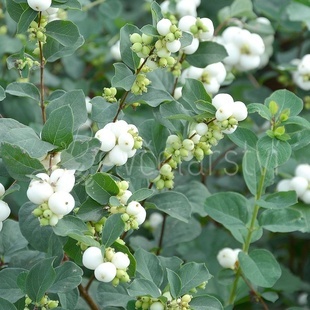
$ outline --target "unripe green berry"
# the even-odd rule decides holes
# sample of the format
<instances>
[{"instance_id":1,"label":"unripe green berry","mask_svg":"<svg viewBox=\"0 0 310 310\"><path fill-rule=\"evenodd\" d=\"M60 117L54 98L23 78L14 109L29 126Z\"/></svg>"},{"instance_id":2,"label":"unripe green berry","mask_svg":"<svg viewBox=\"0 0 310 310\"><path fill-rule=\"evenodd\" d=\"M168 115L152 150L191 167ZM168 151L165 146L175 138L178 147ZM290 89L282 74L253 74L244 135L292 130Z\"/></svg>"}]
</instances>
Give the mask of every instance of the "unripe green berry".
<instances>
[{"instance_id":1,"label":"unripe green berry","mask_svg":"<svg viewBox=\"0 0 310 310\"><path fill-rule=\"evenodd\" d=\"M166 58L167 62L167 63L169 66L173 66L175 64L176 60L171 56L170 56Z\"/></svg>"},{"instance_id":2,"label":"unripe green berry","mask_svg":"<svg viewBox=\"0 0 310 310\"><path fill-rule=\"evenodd\" d=\"M187 157L189 155L189 151L187 149L183 148L181 148L180 151L180 155L183 157Z\"/></svg>"},{"instance_id":3,"label":"unripe green berry","mask_svg":"<svg viewBox=\"0 0 310 310\"><path fill-rule=\"evenodd\" d=\"M134 43L131 48L135 53L141 52L142 50L142 44L137 42L138 43Z\"/></svg>"},{"instance_id":4,"label":"unripe green berry","mask_svg":"<svg viewBox=\"0 0 310 310\"><path fill-rule=\"evenodd\" d=\"M159 190L163 189L165 187L165 183L164 180L161 179L159 180L155 183L156 188Z\"/></svg>"},{"instance_id":5,"label":"unripe green berry","mask_svg":"<svg viewBox=\"0 0 310 310\"><path fill-rule=\"evenodd\" d=\"M199 30L197 26L198 25L192 25L190 28L190 32L194 34L197 34Z\"/></svg>"},{"instance_id":6,"label":"unripe green berry","mask_svg":"<svg viewBox=\"0 0 310 310\"><path fill-rule=\"evenodd\" d=\"M34 216L38 217L42 215L43 213L42 209L38 208L37 208L33 210L32 213Z\"/></svg>"},{"instance_id":7,"label":"unripe green berry","mask_svg":"<svg viewBox=\"0 0 310 310\"><path fill-rule=\"evenodd\" d=\"M165 37L165 39L169 42L171 42L175 40L176 39L173 33L168 33Z\"/></svg>"},{"instance_id":8,"label":"unripe green berry","mask_svg":"<svg viewBox=\"0 0 310 310\"><path fill-rule=\"evenodd\" d=\"M130 42L134 44L137 43L142 43L142 36L141 38L140 34L136 33L134 33L130 35Z\"/></svg>"},{"instance_id":9,"label":"unripe green berry","mask_svg":"<svg viewBox=\"0 0 310 310\"><path fill-rule=\"evenodd\" d=\"M170 165L166 163L160 168L160 173L163 175L167 175L171 173L172 169Z\"/></svg>"},{"instance_id":10,"label":"unripe green berry","mask_svg":"<svg viewBox=\"0 0 310 310\"><path fill-rule=\"evenodd\" d=\"M189 303L191 301L192 297L191 295L187 294L185 295L183 295L181 299L183 303L184 302Z\"/></svg>"},{"instance_id":11,"label":"unripe green berry","mask_svg":"<svg viewBox=\"0 0 310 310\"><path fill-rule=\"evenodd\" d=\"M161 40L157 40L155 44L155 48L158 50L162 49L163 47L162 41Z\"/></svg>"},{"instance_id":12,"label":"unripe green berry","mask_svg":"<svg viewBox=\"0 0 310 310\"><path fill-rule=\"evenodd\" d=\"M120 281L119 278L115 277L112 281L112 285L115 287L119 285Z\"/></svg>"},{"instance_id":13,"label":"unripe green berry","mask_svg":"<svg viewBox=\"0 0 310 310\"><path fill-rule=\"evenodd\" d=\"M167 180L165 181L164 182L165 188L172 189L174 185L174 182L171 180Z\"/></svg>"},{"instance_id":14,"label":"unripe green berry","mask_svg":"<svg viewBox=\"0 0 310 310\"><path fill-rule=\"evenodd\" d=\"M165 68L166 67L168 63L166 58L160 58L159 63L158 63L160 67Z\"/></svg>"},{"instance_id":15,"label":"unripe green berry","mask_svg":"<svg viewBox=\"0 0 310 310\"><path fill-rule=\"evenodd\" d=\"M132 230L133 229L138 229L139 227L139 225L137 221L135 220L134 219L131 223Z\"/></svg>"},{"instance_id":16,"label":"unripe green berry","mask_svg":"<svg viewBox=\"0 0 310 310\"><path fill-rule=\"evenodd\" d=\"M150 54L151 50L148 46L143 46L142 48L142 52L141 50L142 54L144 54L146 56L148 56Z\"/></svg>"},{"instance_id":17,"label":"unripe green berry","mask_svg":"<svg viewBox=\"0 0 310 310\"><path fill-rule=\"evenodd\" d=\"M142 307L142 301L141 300L137 300L135 303L135 307L139 309L140 308Z\"/></svg>"},{"instance_id":18,"label":"unripe green berry","mask_svg":"<svg viewBox=\"0 0 310 310\"><path fill-rule=\"evenodd\" d=\"M49 220L45 218L41 218L40 220L40 224L41 226L45 226L49 225Z\"/></svg>"},{"instance_id":19,"label":"unripe green berry","mask_svg":"<svg viewBox=\"0 0 310 310\"><path fill-rule=\"evenodd\" d=\"M125 213L121 215L122 220L125 222L127 222L129 220L130 216L126 213Z\"/></svg>"},{"instance_id":20,"label":"unripe green berry","mask_svg":"<svg viewBox=\"0 0 310 310\"><path fill-rule=\"evenodd\" d=\"M48 219L52 217L51 216L53 215L53 212L50 210L45 210L43 213L43 217Z\"/></svg>"},{"instance_id":21,"label":"unripe green berry","mask_svg":"<svg viewBox=\"0 0 310 310\"><path fill-rule=\"evenodd\" d=\"M189 151L193 150L194 148L194 143L193 141L189 139L184 139L186 140L183 140L182 144L185 149Z\"/></svg>"},{"instance_id":22,"label":"unripe green berry","mask_svg":"<svg viewBox=\"0 0 310 310\"><path fill-rule=\"evenodd\" d=\"M25 304L28 305L32 303L32 300L27 296L25 299Z\"/></svg>"},{"instance_id":23,"label":"unripe green berry","mask_svg":"<svg viewBox=\"0 0 310 310\"><path fill-rule=\"evenodd\" d=\"M142 36L142 40L144 44L148 44L147 45L152 43L153 39L153 37L145 34L143 32Z\"/></svg>"},{"instance_id":24,"label":"unripe green berry","mask_svg":"<svg viewBox=\"0 0 310 310\"><path fill-rule=\"evenodd\" d=\"M149 303L147 302L143 302L142 306L140 307L144 310L148 310L149 308Z\"/></svg>"},{"instance_id":25,"label":"unripe green berry","mask_svg":"<svg viewBox=\"0 0 310 310\"><path fill-rule=\"evenodd\" d=\"M174 34L175 38L176 39L180 39L182 36L182 31L178 30L177 31L176 30Z\"/></svg>"},{"instance_id":26,"label":"unripe green berry","mask_svg":"<svg viewBox=\"0 0 310 310\"><path fill-rule=\"evenodd\" d=\"M54 300L50 300L48 303L48 307L51 309L58 307L59 301Z\"/></svg>"}]
</instances>

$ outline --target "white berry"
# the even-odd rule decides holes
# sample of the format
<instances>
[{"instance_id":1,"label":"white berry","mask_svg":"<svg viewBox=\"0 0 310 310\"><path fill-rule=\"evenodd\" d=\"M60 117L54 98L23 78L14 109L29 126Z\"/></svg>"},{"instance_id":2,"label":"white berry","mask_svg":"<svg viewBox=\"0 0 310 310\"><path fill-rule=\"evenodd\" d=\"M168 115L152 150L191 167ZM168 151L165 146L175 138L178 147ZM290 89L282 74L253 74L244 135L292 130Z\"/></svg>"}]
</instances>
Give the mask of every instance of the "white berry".
<instances>
[{"instance_id":1,"label":"white berry","mask_svg":"<svg viewBox=\"0 0 310 310\"><path fill-rule=\"evenodd\" d=\"M98 266L104 262L102 254L100 248L92 246L92 247L87 248L83 254L82 261L83 265L87 268L91 270L95 270Z\"/></svg>"},{"instance_id":2,"label":"white berry","mask_svg":"<svg viewBox=\"0 0 310 310\"><path fill-rule=\"evenodd\" d=\"M152 310L164 310L165 307L164 306L161 302L157 301L153 303L152 303L149 309Z\"/></svg>"},{"instance_id":3,"label":"white berry","mask_svg":"<svg viewBox=\"0 0 310 310\"><path fill-rule=\"evenodd\" d=\"M115 265L116 268L121 269L125 269L130 265L130 261L127 255L121 252L116 252L113 257L111 262Z\"/></svg>"},{"instance_id":4,"label":"white berry","mask_svg":"<svg viewBox=\"0 0 310 310\"><path fill-rule=\"evenodd\" d=\"M97 280L103 282L110 282L115 278L117 270L114 264L110 262L104 262L97 266L94 273Z\"/></svg>"},{"instance_id":5,"label":"white berry","mask_svg":"<svg viewBox=\"0 0 310 310\"><path fill-rule=\"evenodd\" d=\"M179 51L181 47L181 42L179 40L175 40L171 42L167 42L166 44L166 48L172 53L175 53Z\"/></svg>"},{"instance_id":6,"label":"white berry","mask_svg":"<svg viewBox=\"0 0 310 310\"><path fill-rule=\"evenodd\" d=\"M285 179L280 181L279 182L277 185L277 191L282 192L288 191L292 190L291 185L291 180Z\"/></svg>"},{"instance_id":7,"label":"white berry","mask_svg":"<svg viewBox=\"0 0 310 310\"><path fill-rule=\"evenodd\" d=\"M134 216L136 217L135 218L138 224L139 225L143 224L146 218L146 211L140 204L140 208L139 208L140 210L138 214Z\"/></svg>"},{"instance_id":8,"label":"white berry","mask_svg":"<svg viewBox=\"0 0 310 310\"><path fill-rule=\"evenodd\" d=\"M52 4L52 0L27 0L28 5L34 10L37 11L44 11L48 9L51 5Z\"/></svg>"},{"instance_id":9,"label":"white berry","mask_svg":"<svg viewBox=\"0 0 310 310\"><path fill-rule=\"evenodd\" d=\"M299 177L297 176L292 178L290 184L292 189L296 191L298 197L302 196L304 194L308 187L308 180L306 178L302 177Z\"/></svg>"},{"instance_id":10,"label":"white berry","mask_svg":"<svg viewBox=\"0 0 310 310\"><path fill-rule=\"evenodd\" d=\"M308 164L301 164L297 166L295 171L295 175L297 176L306 178L309 182L310 180L310 165Z\"/></svg>"},{"instance_id":11,"label":"white berry","mask_svg":"<svg viewBox=\"0 0 310 310\"><path fill-rule=\"evenodd\" d=\"M238 121L242 121L246 119L248 115L247 107L246 106L243 102L239 101L235 101L233 105L233 114L234 118Z\"/></svg>"},{"instance_id":12,"label":"white berry","mask_svg":"<svg viewBox=\"0 0 310 310\"><path fill-rule=\"evenodd\" d=\"M204 123L198 123L195 127L195 129L198 134L202 136L206 134L208 131L208 125Z\"/></svg>"},{"instance_id":13,"label":"white berry","mask_svg":"<svg viewBox=\"0 0 310 310\"><path fill-rule=\"evenodd\" d=\"M29 200L35 204L41 204L47 201L54 192L53 188L52 187L47 181L41 180L32 180L29 185L27 192L27 196Z\"/></svg>"},{"instance_id":14,"label":"white berry","mask_svg":"<svg viewBox=\"0 0 310 310\"><path fill-rule=\"evenodd\" d=\"M141 207L142 207L140 203L136 201L131 201L128 205L126 209L126 213L130 215L136 215L141 211Z\"/></svg>"},{"instance_id":15,"label":"white berry","mask_svg":"<svg viewBox=\"0 0 310 310\"><path fill-rule=\"evenodd\" d=\"M122 196L119 197L120 202L125 205L132 194L132 192L128 190L125 190L125 191Z\"/></svg>"},{"instance_id":16,"label":"white berry","mask_svg":"<svg viewBox=\"0 0 310 310\"><path fill-rule=\"evenodd\" d=\"M110 130L106 128L102 128L96 132L95 137L96 138L101 142L100 150L107 152L109 151L115 146L116 142L116 137L114 133Z\"/></svg>"},{"instance_id":17,"label":"white berry","mask_svg":"<svg viewBox=\"0 0 310 310\"><path fill-rule=\"evenodd\" d=\"M1 220L0 222L0 233L2 230L3 226L3 222Z\"/></svg>"},{"instance_id":18,"label":"white berry","mask_svg":"<svg viewBox=\"0 0 310 310\"><path fill-rule=\"evenodd\" d=\"M128 156L127 152L124 152L119 145L116 145L108 154L108 158L111 163L117 166L119 166L123 165L127 162Z\"/></svg>"},{"instance_id":19,"label":"white berry","mask_svg":"<svg viewBox=\"0 0 310 310\"><path fill-rule=\"evenodd\" d=\"M217 259L219 263L223 268L227 268L234 269L236 261L237 261L237 254L233 249L229 248L224 248L218 253L217 258Z\"/></svg>"},{"instance_id":20,"label":"white berry","mask_svg":"<svg viewBox=\"0 0 310 310\"><path fill-rule=\"evenodd\" d=\"M50 184L54 187L54 191L62 191L69 192L73 189L75 182L75 170L57 169L55 170L54 170L50 176Z\"/></svg>"},{"instance_id":21,"label":"white berry","mask_svg":"<svg viewBox=\"0 0 310 310\"><path fill-rule=\"evenodd\" d=\"M121 134L118 139L118 142L117 142L121 150L124 150L122 151L127 152L133 149L134 144L134 140L133 136L129 133L126 132L126 133Z\"/></svg>"},{"instance_id":22,"label":"white berry","mask_svg":"<svg viewBox=\"0 0 310 310\"><path fill-rule=\"evenodd\" d=\"M51 211L56 214L59 215L65 215L71 212L73 209L75 205L75 201L73 197L70 193L62 191L58 191L51 195L48 201L48 205Z\"/></svg>"},{"instance_id":23,"label":"white berry","mask_svg":"<svg viewBox=\"0 0 310 310\"><path fill-rule=\"evenodd\" d=\"M11 210L6 202L5 202L1 200L0 201L0 222L1 222L7 219L9 216L11 212Z\"/></svg>"},{"instance_id":24,"label":"white berry","mask_svg":"<svg viewBox=\"0 0 310 310\"><path fill-rule=\"evenodd\" d=\"M310 204L310 190L306 190L302 195L300 198L304 203L309 204Z\"/></svg>"},{"instance_id":25,"label":"white berry","mask_svg":"<svg viewBox=\"0 0 310 310\"><path fill-rule=\"evenodd\" d=\"M5 191L5 189L2 183L0 183L0 197L4 195Z\"/></svg>"},{"instance_id":26,"label":"white berry","mask_svg":"<svg viewBox=\"0 0 310 310\"><path fill-rule=\"evenodd\" d=\"M166 18L162 19L157 23L157 30L159 34L165 36L170 32L170 28L172 25L171 21L168 19L164 19Z\"/></svg>"}]
</instances>

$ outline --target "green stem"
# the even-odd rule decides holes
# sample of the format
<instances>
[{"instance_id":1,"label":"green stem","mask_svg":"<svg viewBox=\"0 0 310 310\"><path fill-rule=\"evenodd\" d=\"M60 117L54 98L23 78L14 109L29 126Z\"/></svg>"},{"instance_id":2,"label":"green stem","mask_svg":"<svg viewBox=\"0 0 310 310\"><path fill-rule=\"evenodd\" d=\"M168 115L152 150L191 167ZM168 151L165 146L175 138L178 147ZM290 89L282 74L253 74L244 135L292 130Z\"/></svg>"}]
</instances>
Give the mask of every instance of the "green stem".
<instances>
[{"instance_id":1,"label":"green stem","mask_svg":"<svg viewBox=\"0 0 310 310\"><path fill-rule=\"evenodd\" d=\"M243 252L248 253L251 242L252 235L255 229L254 230L255 223L258 213L260 206L256 203L255 203L253 212L245 243L244 242L243 248ZM241 274L241 270L240 265L237 269L236 274L235 280L234 280L232 288L229 299L229 305L233 305L236 295L237 288L238 284ZM264 166L262 172L258 186L257 195L256 193L255 200L256 202L260 199L263 193L265 180L267 170Z\"/></svg>"},{"instance_id":2,"label":"green stem","mask_svg":"<svg viewBox=\"0 0 310 310\"><path fill-rule=\"evenodd\" d=\"M84 6L82 10L85 11L87 11L93 7L100 4L104 3L106 0L97 0L93 2L92 2L89 4Z\"/></svg>"}]
</instances>

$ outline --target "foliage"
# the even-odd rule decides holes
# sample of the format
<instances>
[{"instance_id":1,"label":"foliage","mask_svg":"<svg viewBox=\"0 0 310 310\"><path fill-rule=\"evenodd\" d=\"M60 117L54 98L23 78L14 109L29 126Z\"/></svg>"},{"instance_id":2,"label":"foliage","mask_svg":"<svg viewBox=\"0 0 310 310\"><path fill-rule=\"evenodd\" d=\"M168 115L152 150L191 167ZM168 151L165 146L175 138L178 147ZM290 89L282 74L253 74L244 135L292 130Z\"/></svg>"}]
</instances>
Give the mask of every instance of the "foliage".
<instances>
[{"instance_id":1,"label":"foliage","mask_svg":"<svg viewBox=\"0 0 310 310\"><path fill-rule=\"evenodd\" d=\"M100 0L96 1L52 0L51 11L41 12L30 8L31 1L1 0L0 10L0 186L0 235L0 309L130 309L285 309L309 309L310 302L310 260L309 256L310 212L306 190L310 196L309 150L310 66L301 70L310 47L309 0L240 0L200 1L164 1L161 6L155 1ZM250 58L251 65L258 59L260 63L253 67L244 60L228 63L231 51L225 33L230 26L238 27L260 36L253 46L238 52ZM211 20L199 19L187 30L181 29L181 12L190 6L184 2L197 3L197 15ZM277 188L278 181L293 178L294 182L285 192ZM258 42L264 43L264 55L256 51ZM195 42L199 45L193 53L187 52ZM301 163L305 169L295 170Z\"/></svg>"}]
</instances>

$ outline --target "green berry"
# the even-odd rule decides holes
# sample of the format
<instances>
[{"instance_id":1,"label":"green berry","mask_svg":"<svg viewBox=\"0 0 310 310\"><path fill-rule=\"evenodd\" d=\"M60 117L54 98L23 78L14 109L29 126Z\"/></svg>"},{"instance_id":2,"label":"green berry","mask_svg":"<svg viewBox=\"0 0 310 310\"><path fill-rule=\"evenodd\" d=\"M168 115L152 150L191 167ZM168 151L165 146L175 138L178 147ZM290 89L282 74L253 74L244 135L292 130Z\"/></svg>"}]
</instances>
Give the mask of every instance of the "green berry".
<instances>
[{"instance_id":1,"label":"green berry","mask_svg":"<svg viewBox=\"0 0 310 310\"><path fill-rule=\"evenodd\" d=\"M142 46L143 48L142 44L137 42L138 43L134 43L131 48L135 53L141 52L142 50Z\"/></svg>"},{"instance_id":2,"label":"green berry","mask_svg":"<svg viewBox=\"0 0 310 310\"><path fill-rule=\"evenodd\" d=\"M37 208L33 210L32 213L34 216L39 217L43 214L43 213L42 209L38 208Z\"/></svg>"},{"instance_id":3,"label":"green berry","mask_svg":"<svg viewBox=\"0 0 310 310\"><path fill-rule=\"evenodd\" d=\"M143 43L147 45L152 43L153 39L153 37L145 34L143 32L142 37L142 39Z\"/></svg>"},{"instance_id":4,"label":"green berry","mask_svg":"<svg viewBox=\"0 0 310 310\"><path fill-rule=\"evenodd\" d=\"M159 190L163 189L165 186L165 181L161 179L159 180L155 183L156 188Z\"/></svg>"},{"instance_id":5,"label":"green berry","mask_svg":"<svg viewBox=\"0 0 310 310\"><path fill-rule=\"evenodd\" d=\"M125 213L121 215L122 220L125 222L127 222L129 220L130 216L126 213Z\"/></svg>"},{"instance_id":6,"label":"green berry","mask_svg":"<svg viewBox=\"0 0 310 310\"><path fill-rule=\"evenodd\" d=\"M130 42L134 44L135 43L142 43L142 36L141 38L140 34L136 33L134 33L130 35Z\"/></svg>"}]
</instances>

